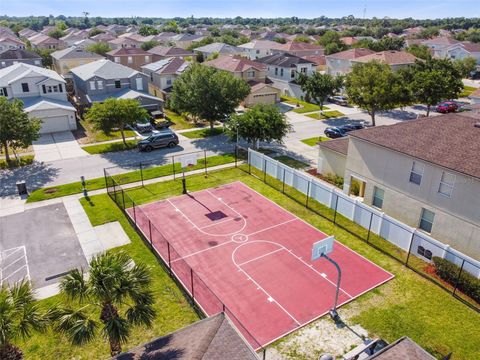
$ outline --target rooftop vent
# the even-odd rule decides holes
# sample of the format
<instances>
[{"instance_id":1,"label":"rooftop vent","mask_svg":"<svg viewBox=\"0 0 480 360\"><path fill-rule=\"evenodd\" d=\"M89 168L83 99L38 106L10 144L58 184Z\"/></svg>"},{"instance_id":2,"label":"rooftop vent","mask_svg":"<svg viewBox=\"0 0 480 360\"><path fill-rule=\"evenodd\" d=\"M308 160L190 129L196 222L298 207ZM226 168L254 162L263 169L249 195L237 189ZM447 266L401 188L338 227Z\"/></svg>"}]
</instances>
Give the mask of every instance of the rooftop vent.
<instances>
[{"instance_id":1,"label":"rooftop vent","mask_svg":"<svg viewBox=\"0 0 480 360\"><path fill-rule=\"evenodd\" d=\"M476 122L474 125L474 127L479 128L480 128L480 122Z\"/></svg>"}]
</instances>

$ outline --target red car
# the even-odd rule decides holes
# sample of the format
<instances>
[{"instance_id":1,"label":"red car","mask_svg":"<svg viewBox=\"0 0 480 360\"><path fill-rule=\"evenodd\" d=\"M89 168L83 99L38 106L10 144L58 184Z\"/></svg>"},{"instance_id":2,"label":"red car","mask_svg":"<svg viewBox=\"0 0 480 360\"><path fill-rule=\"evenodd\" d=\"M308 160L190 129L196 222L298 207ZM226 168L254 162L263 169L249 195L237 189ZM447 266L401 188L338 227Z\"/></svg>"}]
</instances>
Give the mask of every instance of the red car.
<instances>
[{"instance_id":1,"label":"red car","mask_svg":"<svg viewBox=\"0 0 480 360\"><path fill-rule=\"evenodd\" d=\"M451 101L446 101L448 102L443 102L437 105L436 107L436 111L442 113L446 113L455 112L457 111L459 107L456 103Z\"/></svg>"}]
</instances>

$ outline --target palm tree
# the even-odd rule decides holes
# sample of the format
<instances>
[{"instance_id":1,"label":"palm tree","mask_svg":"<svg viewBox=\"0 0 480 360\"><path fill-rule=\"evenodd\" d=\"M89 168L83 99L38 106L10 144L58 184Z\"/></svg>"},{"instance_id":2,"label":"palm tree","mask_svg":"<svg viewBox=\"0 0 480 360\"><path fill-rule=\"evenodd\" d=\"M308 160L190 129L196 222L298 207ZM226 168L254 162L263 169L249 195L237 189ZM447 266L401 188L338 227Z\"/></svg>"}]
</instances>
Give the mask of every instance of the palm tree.
<instances>
[{"instance_id":1,"label":"palm tree","mask_svg":"<svg viewBox=\"0 0 480 360\"><path fill-rule=\"evenodd\" d=\"M150 326L156 315L153 307L154 299L150 290L151 280L148 268L140 264L134 264L132 260L126 253L106 253L99 255L91 260L89 275L87 280L83 270L76 269L69 272L60 283L61 292L66 296L70 303L76 303L81 306L77 310L66 307L59 307L54 311L55 329L67 335L71 342L76 345L81 345L94 339L100 327L101 333L109 341L111 357L121 353L121 345L126 342L130 334L132 326L139 325ZM95 312L89 310L93 308L100 308L99 321L94 319Z\"/></svg>"},{"instance_id":2,"label":"palm tree","mask_svg":"<svg viewBox=\"0 0 480 360\"><path fill-rule=\"evenodd\" d=\"M41 312L37 306L29 280L24 280L17 283L10 288L3 284L0 290L0 359L15 360L19 360L23 359L23 351L12 343L19 338L25 339L29 337L33 331L44 331L48 323L47 316Z\"/></svg>"}]
</instances>

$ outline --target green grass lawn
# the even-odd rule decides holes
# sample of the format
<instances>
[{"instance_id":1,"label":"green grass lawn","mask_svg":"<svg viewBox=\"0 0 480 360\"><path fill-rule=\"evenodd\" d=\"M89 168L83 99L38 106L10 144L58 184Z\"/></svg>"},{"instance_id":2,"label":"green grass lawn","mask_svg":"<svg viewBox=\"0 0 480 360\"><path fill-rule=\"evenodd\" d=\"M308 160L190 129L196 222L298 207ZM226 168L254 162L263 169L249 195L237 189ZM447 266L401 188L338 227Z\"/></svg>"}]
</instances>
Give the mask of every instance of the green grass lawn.
<instances>
[{"instance_id":1,"label":"green grass lawn","mask_svg":"<svg viewBox=\"0 0 480 360\"><path fill-rule=\"evenodd\" d=\"M76 194L82 192L82 186L81 181L57 186L38 189L30 193L27 202L34 202ZM173 167L172 164L170 164L143 169L143 176L144 180L165 176L173 174ZM207 165L210 167L234 162L235 158L233 154L224 154L207 157ZM138 170L114 176L119 183L124 184L135 182L141 180L141 175L140 170ZM105 188L105 180L102 176L101 178L90 179L86 180L86 187L88 191L91 191ZM189 168L188 171L199 169L204 167L205 161L202 157L196 166ZM175 172L178 173L181 171L181 163L175 163Z\"/></svg>"},{"instance_id":2,"label":"green grass lawn","mask_svg":"<svg viewBox=\"0 0 480 360\"><path fill-rule=\"evenodd\" d=\"M223 127L214 127L212 131L209 127L202 129L185 132L180 133L180 135L184 136L191 139L202 138L206 138L206 137L219 135L223 133Z\"/></svg>"},{"instance_id":3,"label":"green grass lawn","mask_svg":"<svg viewBox=\"0 0 480 360\"><path fill-rule=\"evenodd\" d=\"M418 275L395 260L371 247L350 233L336 226L330 221L320 216L257 179L237 169L210 172L208 179L198 175L189 177L188 184L190 190L194 191L219 185L237 180L241 181L329 235L334 235L336 239L395 275L394 279L345 306L355 314L349 321L349 325L359 324L368 330L370 337L381 337L390 342L407 335L436 356L453 352L452 359L459 360L476 359L478 354L480 314L468 308L439 287ZM128 194L140 204L181 193L181 183L178 181L152 184L145 187L128 190ZM340 216L336 220L348 221Z\"/></svg>"},{"instance_id":4,"label":"green grass lawn","mask_svg":"<svg viewBox=\"0 0 480 360\"><path fill-rule=\"evenodd\" d=\"M0 159L0 169L11 169L21 167L27 165L32 164L34 160L34 155L27 155L23 156L20 156L17 161L12 155L10 163L7 163L5 159Z\"/></svg>"},{"instance_id":5,"label":"green grass lawn","mask_svg":"<svg viewBox=\"0 0 480 360\"><path fill-rule=\"evenodd\" d=\"M305 144L311 146L316 146L318 142L328 141L329 139L329 138L321 136L319 137L314 137L300 140Z\"/></svg>"},{"instance_id":6,"label":"green grass lawn","mask_svg":"<svg viewBox=\"0 0 480 360\"><path fill-rule=\"evenodd\" d=\"M177 130L188 129L198 127L198 125L197 125L192 122L188 121L184 116L180 115L173 111L168 109L164 109L164 112L167 118L174 123L170 128Z\"/></svg>"},{"instance_id":7,"label":"green grass lawn","mask_svg":"<svg viewBox=\"0 0 480 360\"><path fill-rule=\"evenodd\" d=\"M462 92L460 93L459 98L466 97L467 97L473 92L476 90L477 90L477 88L469 86L464 86L464 88Z\"/></svg>"},{"instance_id":8,"label":"green grass lawn","mask_svg":"<svg viewBox=\"0 0 480 360\"><path fill-rule=\"evenodd\" d=\"M341 112L336 110L331 110L333 111L326 111L322 113L324 114L320 114L320 112L315 113L306 115L307 116L314 119L319 120L329 119L330 118L342 117L345 115Z\"/></svg>"},{"instance_id":9,"label":"green grass lawn","mask_svg":"<svg viewBox=\"0 0 480 360\"><path fill-rule=\"evenodd\" d=\"M290 97L284 96L282 96L280 100L284 102L295 107L292 111L296 113L306 113L310 112L317 111L319 110L319 106L317 104L313 104L302 100ZM328 111L328 107L324 106L323 109ZM297 108L297 104L301 106Z\"/></svg>"},{"instance_id":10,"label":"green grass lawn","mask_svg":"<svg viewBox=\"0 0 480 360\"><path fill-rule=\"evenodd\" d=\"M89 143L102 142L112 140L121 139L122 137L120 131L112 131L107 136L103 131L94 129L93 125L87 122L87 121L83 119L79 121L82 128L83 127L84 136L86 136L86 139L78 139L83 143ZM137 136L135 132L131 130L125 130L125 138ZM81 129L75 131L78 132L83 130Z\"/></svg>"},{"instance_id":11,"label":"green grass lawn","mask_svg":"<svg viewBox=\"0 0 480 360\"><path fill-rule=\"evenodd\" d=\"M291 157L284 155L280 155L282 156L275 157L275 161L276 160L282 163L295 169L303 169L309 167L310 165L301 161L295 159Z\"/></svg>"},{"instance_id":12,"label":"green grass lawn","mask_svg":"<svg viewBox=\"0 0 480 360\"><path fill-rule=\"evenodd\" d=\"M90 154L100 154L104 153L120 151L129 150L136 148L136 143L137 145L138 140L126 140L127 146L124 145L123 141L121 141L110 143L103 144L93 145L83 147L81 148Z\"/></svg>"}]
</instances>

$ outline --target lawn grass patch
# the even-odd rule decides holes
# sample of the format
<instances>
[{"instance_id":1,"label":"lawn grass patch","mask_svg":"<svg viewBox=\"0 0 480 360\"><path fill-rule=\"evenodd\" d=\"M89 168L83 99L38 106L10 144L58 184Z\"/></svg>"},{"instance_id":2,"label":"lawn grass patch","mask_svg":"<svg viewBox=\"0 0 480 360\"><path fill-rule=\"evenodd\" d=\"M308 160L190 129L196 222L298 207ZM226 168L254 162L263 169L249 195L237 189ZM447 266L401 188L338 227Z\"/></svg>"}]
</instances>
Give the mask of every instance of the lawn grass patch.
<instances>
[{"instance_id":1,"label":"lawn grass patch","mask_svg":"<svg viewBox=\"0 0 480 360\"><path fill-rule=\"evenodd\" d=\"M17 158L11 158L9 163L4 159L0 159L0 169L12 169L32 164L34 160L34 155L24 155L26 156L21 156Z\"/></svg>"},{"instance_id":2,"label":"lawn grass patch","mask_svg":"<svg viewBox=\"0 0 480 360\"><path fill-rule=\"evenodd\" d=\"M331 118L343 117L344 115L343 113L337 110L334 110L330 111L326 111L321 114L319 112L306 115L307 116L314 119L319 120L323 120Z\"/></svg>"},{"instance_id":3,"label":"lawn grass patch","mask_svg":"<svg viewBox=\"0 0 480 360\"><path fill-rule=\"evenodd\" d=\"M290 97L285 96L281 96L281 101L286 103L295 107L292 111L296 113L306 113L316 111L320 110L319 109L319 105L311 103L298 99ZM324 110L328 110L329 108L325 106L323 108ZM299 107L296 106L299 105Z\"/></svg>"},{"instance_id":4,"label":"lawn grass patch","mask_svg":"<svg viewBox=\"0 0 480 360\"><path fill-rule=\"evenodd\" d=\"M126 145L121 141L110 143L101 144L82 147L82 149L91 154L100 154L104 153L120 151L129 150L136 148L137 140L127 140Z\"/></svg>"},{"instance_id":5,"label":"lawn grass patch","mask_svg":"<svg viewBox=\"0 0 480 360\"><path fill-rule=\"evenodd\" d=\"M321 136L317 137L314 137L300 140L302 141L301 142L307 145L312 146L316 146L318 142L328 141L329 139L329 138Z\"/></svg>"},{"instance_id":6,"label":"lawn grass patch","mask_svg":"<svg viewBox=\"0 0 480 360\"><path fill-rule=\"evenodd\" d=\"M101 130L96 130L93 125L84 119L80 120L80 124L83 129L83 134L87 138L79 138L80 142L85 143L90 143L101 142L119 139L123 139L120 131L111 131L108 135ZM136 133L132 130L125 130L124 132L126 138L135 137ZM82 131L82 128L74 132L78 133Z\"/></svg>"},{"instance_id":7,"label":"lawn grass patch","mask_svg":"<svg viewBox=\"0 0 480 360\"><path fill-rule=\"evenodd\" d=\"M280 155L282 156L275 157L275 161L276 160L282 163L295 169L301 169L311 166L308 164L293 158L285 155Z\"/></svg>"},{"instance_id":8,"label":"lawn grass patch","mask_svg":"<svg viewBox=\"0 0 480 360\"><path fill-rule=\"evenodd\" d=\"M197 127L199 126L190 121L183 115L181 115L169 109L164 109L164 112L166 116L166 118L174 123L170 128L177 130L188 129Z\"/></svg>"},{"instance_id":9,"label":"lawn grass patch","mask_svg":"<svg viewBox=\"0 0 480 360\"><path fill-rule=\"evenodd\" d=\"M477 88L469 86L464 85L463 91L460 93L458 97L460 98L464 98L467 97L476 90L477 90Z\"/></svg>"},{"instance_id":10,"label":"lawn grass patch","mask_svg":"<svg viewBox=\"0 0 480 360\"><path fill-rule=\"evenodd\" d=\"M211 136L215 136L219 135L223 133L223 127L215 127L212 129L208 128L195 130L191 131L185 132L180 133L181 135L191 139L202 138L210 137Z\"/></svg>"},{"instance_id":11,"label":"lawn grass patch","mask_svg":"<svg viewBox=\"0 0 480 360\"><path fill-rule=\"evenodd\" d=\"M172 332L199 320L198 316L187 301L181 291L167 273L159 264L157 259L147 247L120 210L112 201L107 194L93 196L87 200L83 197L80 201L86 212L93 226L101 225L113 221L119 221L121 225L131 240L130 244L109 251L125 251L131 256L135 263L144 263L151 269L152 285L149 289L153 292L155 301L154 305L157 315L151 328L134 327L128 342L123 345L123 351ZM74 346L61 334L49 330L44 334L35 333L27 340L19 343L25 354L25 359L104 359L110 357L107 341L100 335L93 342L80 346ZM45 309L54 306L63 298L59 295L39 302L40 306ZM95 320L98 320L99 314L95 308L92 313Z\"/></svg>"}]
</instances>

